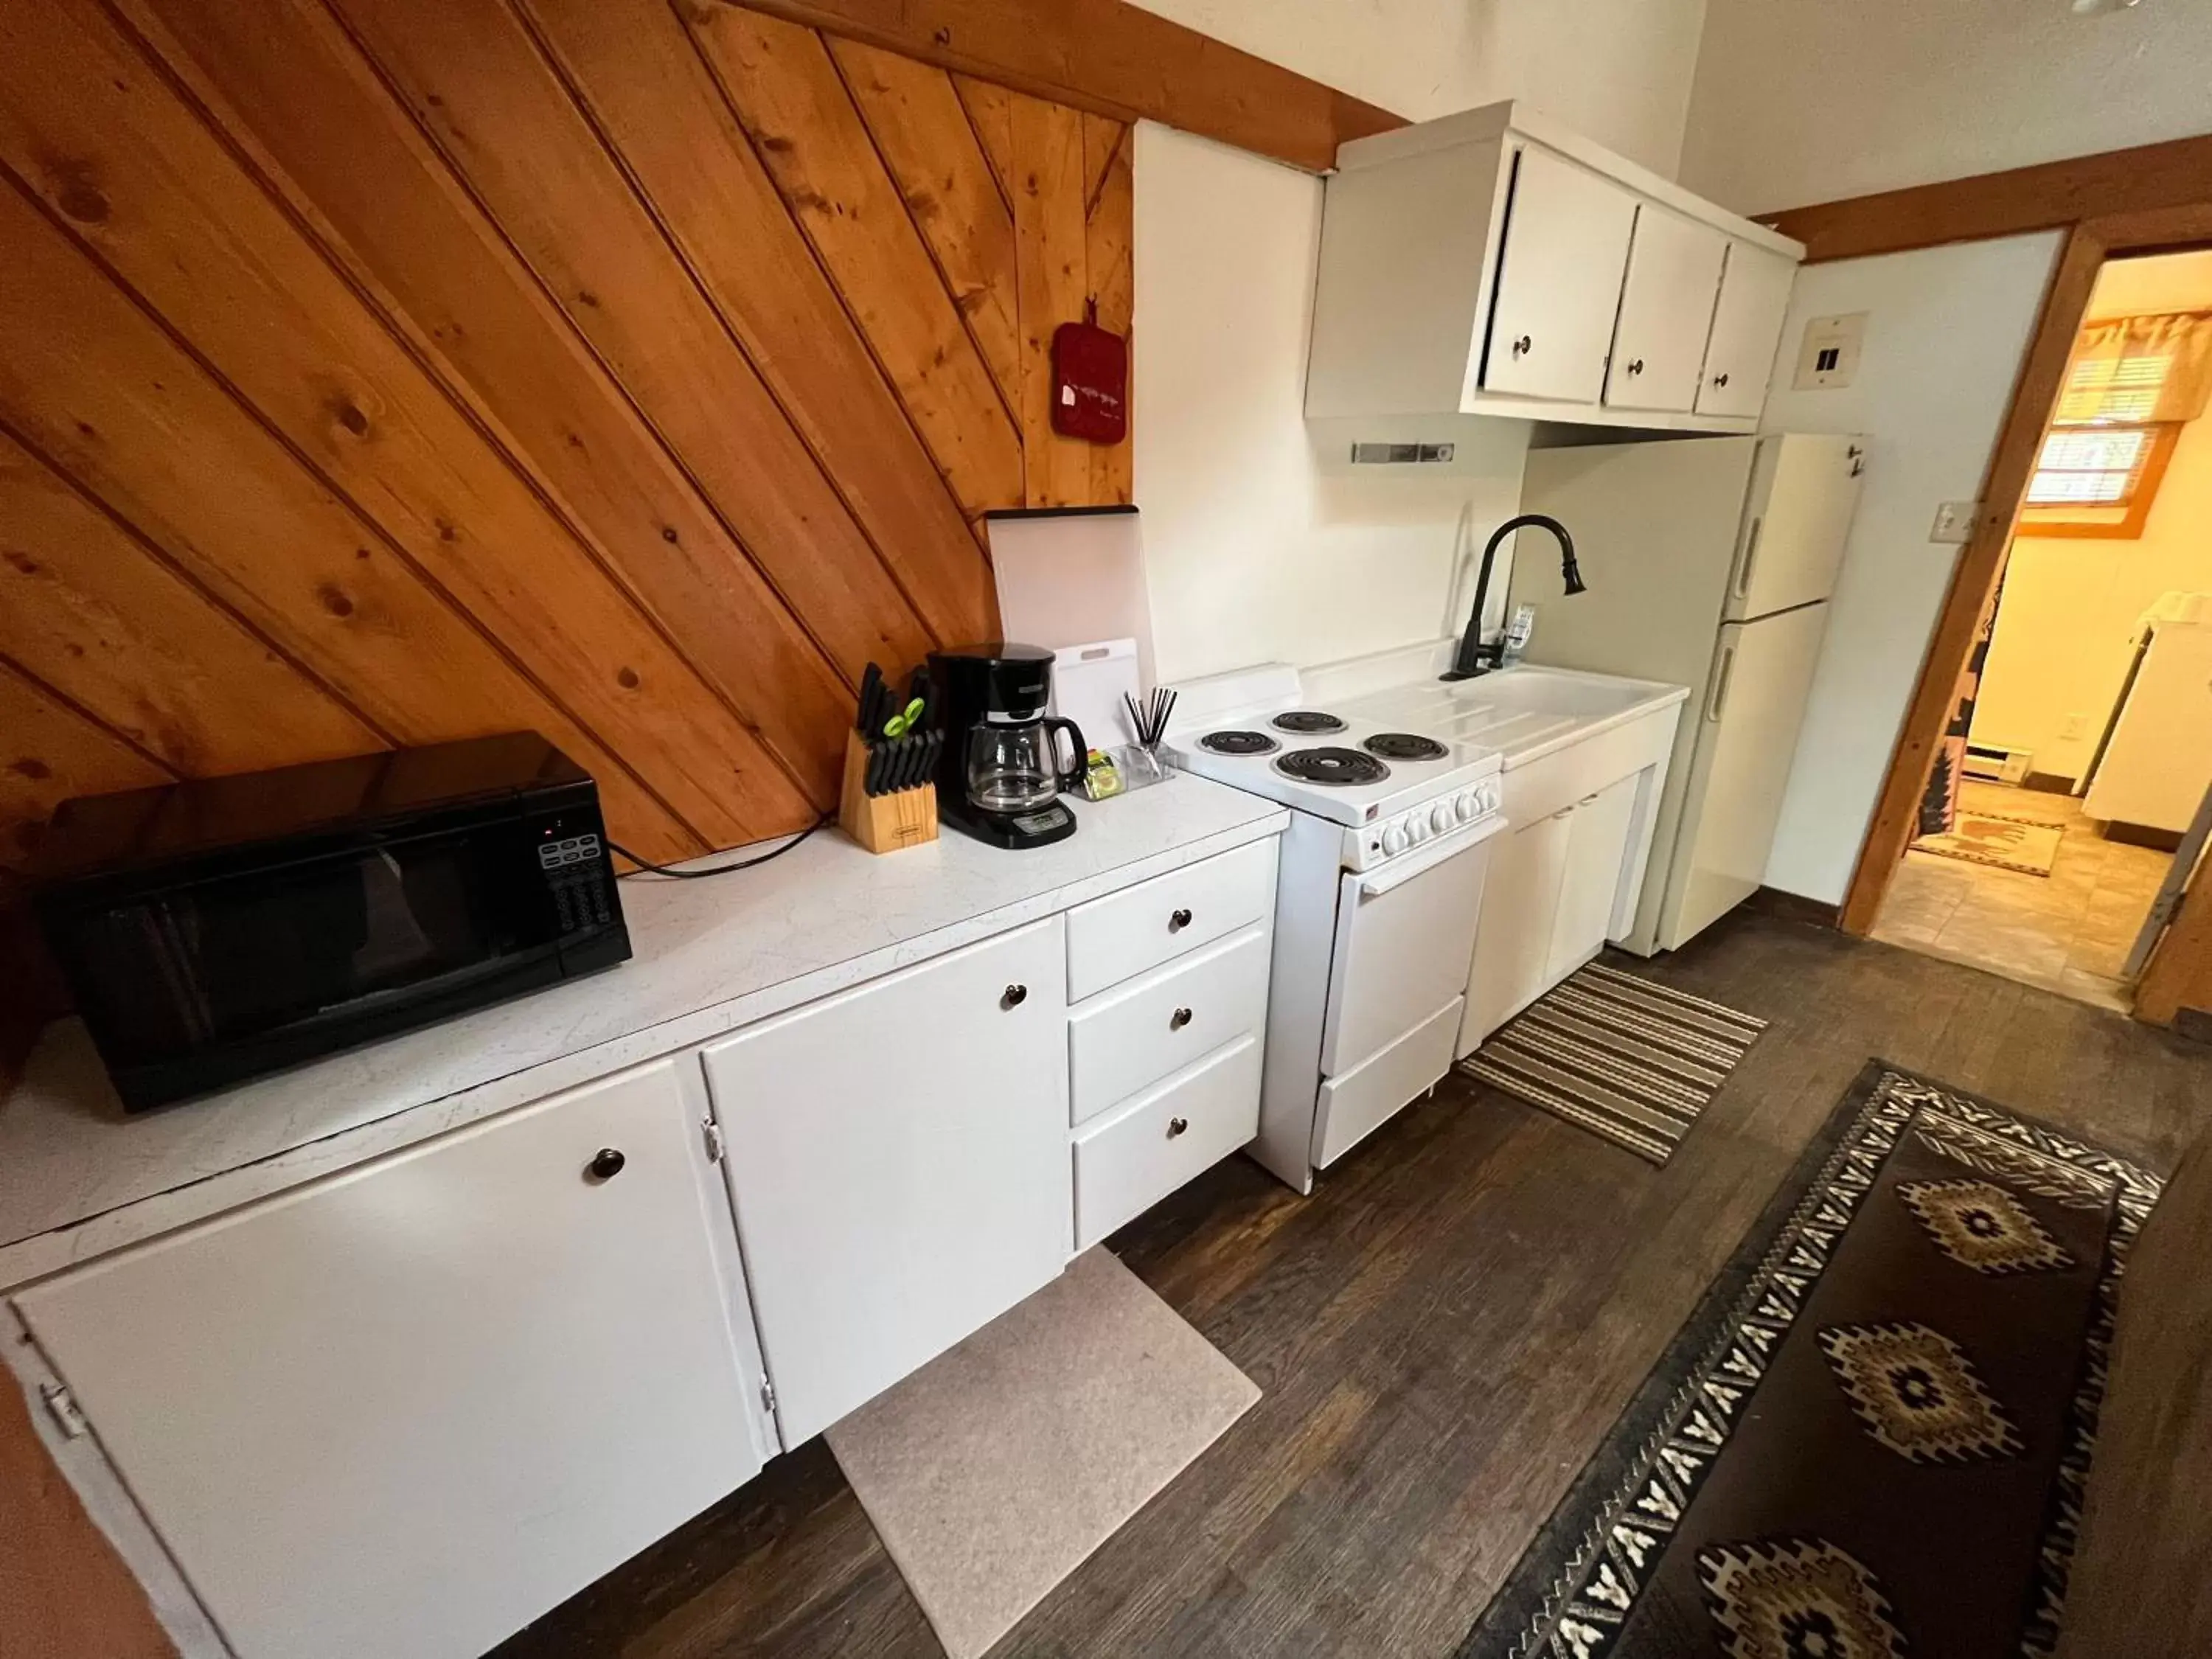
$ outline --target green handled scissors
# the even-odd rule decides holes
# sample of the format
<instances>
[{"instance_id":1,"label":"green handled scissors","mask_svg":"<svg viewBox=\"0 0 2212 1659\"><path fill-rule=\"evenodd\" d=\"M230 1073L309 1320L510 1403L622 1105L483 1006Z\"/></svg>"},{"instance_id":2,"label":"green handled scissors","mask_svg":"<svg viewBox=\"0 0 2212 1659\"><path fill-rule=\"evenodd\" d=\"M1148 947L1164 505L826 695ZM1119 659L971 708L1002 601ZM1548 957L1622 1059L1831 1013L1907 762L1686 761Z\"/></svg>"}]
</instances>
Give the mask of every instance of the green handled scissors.
<instances>
[{"instance_id":1,"label":"green handled scissors","mask_svg":"<svg viewBox=\"0 0 2212 1659\"><path fill-rule=\"evenodd\" d=\"M895 740L904 738L919 720L925 708L925 701L918 697L909 702L908 705L887 721L883 729L884 738Z\"/></svg>"}]
</instances>

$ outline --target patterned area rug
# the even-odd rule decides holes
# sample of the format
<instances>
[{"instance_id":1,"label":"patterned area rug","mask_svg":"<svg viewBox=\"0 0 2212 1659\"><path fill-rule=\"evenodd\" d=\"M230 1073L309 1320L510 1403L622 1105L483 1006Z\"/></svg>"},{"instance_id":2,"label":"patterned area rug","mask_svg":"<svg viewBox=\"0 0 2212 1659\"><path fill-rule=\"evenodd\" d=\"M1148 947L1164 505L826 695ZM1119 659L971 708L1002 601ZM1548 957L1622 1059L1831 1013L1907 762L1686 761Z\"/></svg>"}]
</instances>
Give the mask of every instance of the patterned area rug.
<instances>
[{"instance_id":1,"label":"patterned area rug","mask_svg":"<svg viewBox=\"0 0 2212 1659\"><path fill-rule=\"evenodd\" d=\"M1577 970L1487 1038L1476 1052L1460 1062L1461 1071L1662 1164L1763 1030L1766 1022L1592 962Z\"/></svg>"},{"instance_id":2,"label":"patterned area rug","mask_svg":"<svg viewBox=\"0 0 2212 1659\"><path fill-rule=\"evenodd\" d=\"M1960 811L1950 832L1921 836L1910 843L1912 849L1943 857L1996 866L2038 876L2050 876L2063 838L2063 827L2033 818L2000 812Z\"/></svg>"},{"instance_id":3,"label":"patterned area rug","mask_svg":"<svg viewBox=\"0 0 2212 1659\"><path fill-rule=\"evenodd\" d=\"M2053 1651L2104 1384L2119 1272L2162 1183L2136 1164L1982 1101L1872 1062L1853 1086L1462 1646L1459 1659L2015 1659Z\"/></svg>"}]
</instances>

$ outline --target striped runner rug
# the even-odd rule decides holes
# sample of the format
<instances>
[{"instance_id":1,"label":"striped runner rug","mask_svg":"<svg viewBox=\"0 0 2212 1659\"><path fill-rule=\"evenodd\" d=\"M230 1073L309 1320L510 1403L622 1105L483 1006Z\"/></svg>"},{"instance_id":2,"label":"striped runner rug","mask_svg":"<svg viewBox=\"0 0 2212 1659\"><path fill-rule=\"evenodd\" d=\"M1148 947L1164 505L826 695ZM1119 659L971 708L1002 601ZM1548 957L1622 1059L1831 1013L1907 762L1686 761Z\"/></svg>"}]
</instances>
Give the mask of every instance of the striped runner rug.
<instances>
[{"instance_id":1,"label":"striped runner rug","mask_svg":"<svg viewBox=\"0 0 2212 1659\"><path fill-rule=\"evenodd\" d=\"M1662 1164L1765 1026L1765 1021L1592 962L1577 970L1491 1036L1474 1054L1459 1062L1461 1071Z\"/></svg>"}]
</instances>

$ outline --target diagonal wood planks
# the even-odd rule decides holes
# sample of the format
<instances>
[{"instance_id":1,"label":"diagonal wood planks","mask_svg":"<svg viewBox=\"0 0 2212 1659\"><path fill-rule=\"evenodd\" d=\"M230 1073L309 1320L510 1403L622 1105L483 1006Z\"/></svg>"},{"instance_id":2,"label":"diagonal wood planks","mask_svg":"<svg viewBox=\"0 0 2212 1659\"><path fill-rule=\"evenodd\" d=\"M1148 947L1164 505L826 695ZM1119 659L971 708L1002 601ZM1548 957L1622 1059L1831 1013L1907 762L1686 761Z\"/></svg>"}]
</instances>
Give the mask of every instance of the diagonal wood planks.
<instances>
[{"instance_id":1,"label":"diagonal wood planks","mask_svg":"<svg viewBox=\"0 0 2212 1659\"><path fill-rule=\"evenodd\" d=\"M1130 325L1127 128L802 26L690 0L58 0L0 17L0 653L7 700L43 751L0 802L0 863L71 788L228 771L522 726L544 731L599 777L616 835L652 856L678 856L799 827L833 798L853 684L869 659L900 670L930 647L993 633L996 603L975 521L992 508L1127 500L1127 447L1097 452L1049 432L1048 340L1092 300L1109 326Z\"/></svg>"}]
</instances>

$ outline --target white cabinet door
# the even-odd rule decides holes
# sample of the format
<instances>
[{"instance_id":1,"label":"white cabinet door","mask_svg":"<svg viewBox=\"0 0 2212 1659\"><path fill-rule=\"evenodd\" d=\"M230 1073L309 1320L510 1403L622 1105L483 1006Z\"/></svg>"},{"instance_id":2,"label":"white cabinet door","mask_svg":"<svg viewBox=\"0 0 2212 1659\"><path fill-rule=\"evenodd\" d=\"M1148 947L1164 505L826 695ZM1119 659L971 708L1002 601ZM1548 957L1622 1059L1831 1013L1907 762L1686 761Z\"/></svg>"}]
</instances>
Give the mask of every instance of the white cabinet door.
<instances>
[{"instance_id":1,"label":"white cabinet door","mask_svg":"<svg viewBox=\"0 0 2212 1659\"><path fill-rule=\"evenodd\" d=\"M1565 871L1572 810L1571 806L1494 839L1476 936L1462 1026L1455 1052L1462 1056L1473 1051L1486 1036L1546 988L1555 918Z\"/></svg>"},{"instance_id":2,"label":"white cabinet door","mask_svg":"<svg viewBox=\"0 0 2212 1659\"><path fill-rule=\"evenodd\" d=\"M1522 149L1516 161L1481 376L1481 390L1595 405L1604 387L1607 357L1619 307L1637 200L1625 187L1532 144Z\"/></svg>"},{"instance_id":3,"label":"white cabinet door","mask_svg":"<svg viewBox=\"0 0 2212 1659\"><path fill-rule=\"evenodd\" d=\"M1730 240L1695 404L1696 413L1727 416L1756 416L1763 407L1797 265L1787 257L1740 240Z\"/></svg>"},{"instance_id":4,"label":"white cabinet door","mask_svg":"<svg viewBox=\"0 0 2212 1659\"><path fill-rule=\"evenodd\" d=\"M1603 399L1609 407L1688 412L1696 400L1729 240L1723 234L1648 202L1638 205Z\"/></svg>"},{"instance_id":5,"label":"white cabinet door","mask_svg":"<svg viewBox=\"0 0 2212 1659\"><path fill-rule=\"evenodd\" d=\"M811 1437L1053 1279L1067 1259L1073 1221L1067 1140L1066 961L1061 919L1056 916L770 1019L705 1051L765 1360L786 1447Z\"/></svg>"},{"instance_id":6,"label":"white cabinet door","mask_svg":"<svg viewBox=\"0 0 2212 1659\"><path fill-rule=\"evenodd\" d=\"M1547 981L1553 984L1597 954L1609 933L1627 860L1628 844L1641 773L1622 779L1577 803L1569 819L1568 843L1546 973Z\"/></svg>"},{"instance_id":7,"label":"white cabinet door","mask_svg":"<svg viewBox=\"0 0 2212 1659\"><path fill-rule=\"evenodd\" d=\"M665 1060L555 1097L102 1260L25 1291L15 1302L157 1532L241 1659L416 1659L479 1654L750 1478L760 1467L733 1322L744 1317L726 1195L707 1158L697 1071ZM618 1174L587 1173L603 1148L623 1153Z\"/></svg>"}]
</instances>

